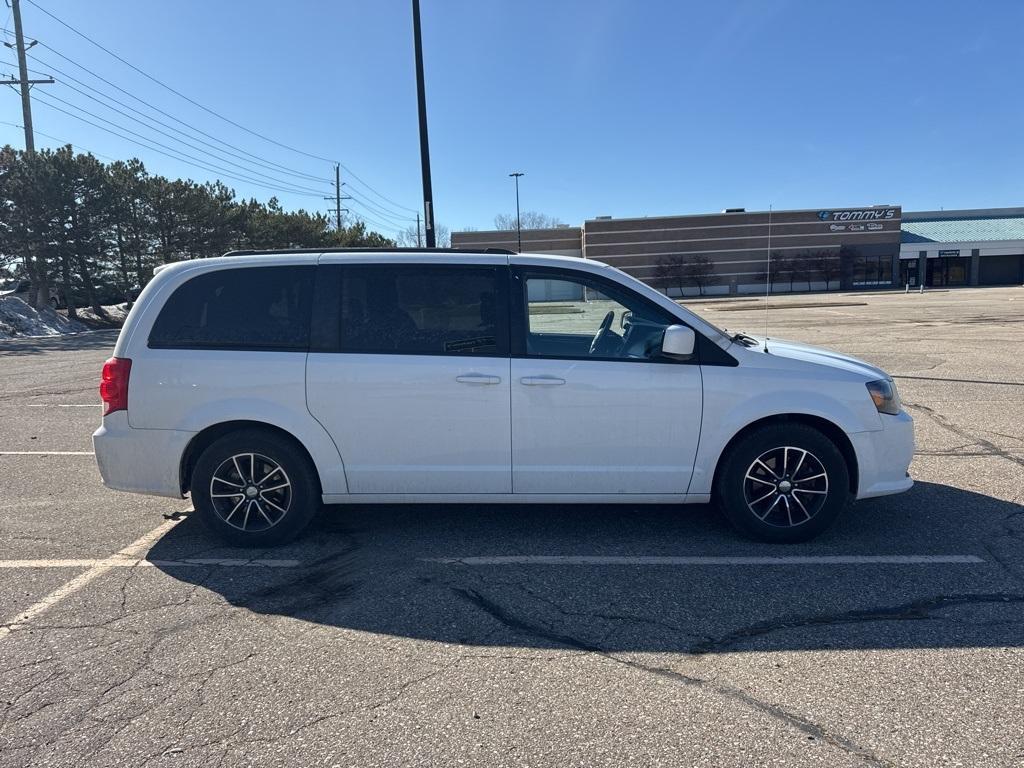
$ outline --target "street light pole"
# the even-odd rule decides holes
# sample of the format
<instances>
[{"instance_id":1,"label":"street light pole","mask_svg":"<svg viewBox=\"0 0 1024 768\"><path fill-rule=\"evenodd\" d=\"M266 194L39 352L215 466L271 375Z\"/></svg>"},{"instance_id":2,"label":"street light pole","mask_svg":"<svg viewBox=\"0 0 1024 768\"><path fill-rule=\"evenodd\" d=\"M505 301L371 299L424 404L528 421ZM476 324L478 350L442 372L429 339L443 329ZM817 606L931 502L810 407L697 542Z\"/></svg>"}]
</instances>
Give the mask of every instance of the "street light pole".
<instances>
[{"instance_id":1,"label":"street light pole","mask_svg":"<svg viewBox=\"0 0 1024 768\"><path fill-rule=\"evenodd\" d=\"M518 252L522 252L521 231L520 205L519 196L519 177L526 175L521 172L515 172L508 175L514 178L515 182L516 198L517 226L517 230Z\"/></svg>"},{"instance_id":2,"label":"street light pole","mask_svg":"<svg viewBox=\"0 0 1024 768\"><path fill-rule=\"evenodd\" d=\"M433 207L425 94L419 0L412 0L414 41L419 123L422 180L424 203L424 224L427 249L436 247L435 228L435 217Z\"/></svg>"}]
</instances>

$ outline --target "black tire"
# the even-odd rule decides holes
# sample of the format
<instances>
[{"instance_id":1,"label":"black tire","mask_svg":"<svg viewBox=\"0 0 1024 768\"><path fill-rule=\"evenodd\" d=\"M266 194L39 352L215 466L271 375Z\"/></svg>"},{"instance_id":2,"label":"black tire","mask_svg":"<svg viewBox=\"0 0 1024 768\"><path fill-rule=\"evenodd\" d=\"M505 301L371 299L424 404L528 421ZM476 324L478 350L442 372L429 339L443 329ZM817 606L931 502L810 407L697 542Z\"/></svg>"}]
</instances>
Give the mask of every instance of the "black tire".
<instances>
[{"instance_id":1,"label":"black tire","mask_svg":"<svg viewBox=\"0 0 1024 768\"><path fill-rule=\"evenodd\" d=\"M740 533L749 538L776 543L791 543L809 540L827 530L850 503L849 470L841 451L826 435L810 426L798 423L775 423L758 428L738 440L722 458L716 478L715 498L723 514ZM774 494L761 500L761 491Z\"/></svg>"},{"instance_id":2,"label":"black tire","mask_svg":"<svg viewBox=\"0 0 1024 768\"><path fill-rule=\"evenodd\" d=\"M294 539L308 524L320 507L321 499L316 473L307 456L294 441L263 430L245 429L220 437L204 450L195 465L191 480L191 498L197 514L210 530L231 545L253 547L277 546ZM215 498L210 487L224 490L226 496ZM248 497L249 488L256 488L256 497ZM238 456L251 457L251 464L244 458L237 460ZM267 475L273 465L279 468ZM237 499L242 506L235 509ZM287 488L279 488L284 481Z\"/></svg>"}]
</instances>

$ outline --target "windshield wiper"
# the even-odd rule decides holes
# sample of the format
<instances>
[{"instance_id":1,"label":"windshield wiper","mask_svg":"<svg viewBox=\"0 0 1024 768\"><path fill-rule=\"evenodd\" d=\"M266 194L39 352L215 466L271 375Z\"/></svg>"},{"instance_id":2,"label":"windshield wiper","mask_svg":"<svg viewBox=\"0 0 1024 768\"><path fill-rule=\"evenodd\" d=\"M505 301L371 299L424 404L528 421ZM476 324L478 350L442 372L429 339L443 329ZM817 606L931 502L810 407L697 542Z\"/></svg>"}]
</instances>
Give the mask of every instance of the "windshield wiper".
<instances>
[{"instance_id":1,"label":"windshield wiper","mask_svg":"<svg viewBox=\"0 0 1024 768\"><path fill-rule=\"evenodd\" d=\"M754 338L742 332L734 333L729 339L734 342L743 344L745 346L756 346L759 342Z\"/></svg>"}]
</instances>

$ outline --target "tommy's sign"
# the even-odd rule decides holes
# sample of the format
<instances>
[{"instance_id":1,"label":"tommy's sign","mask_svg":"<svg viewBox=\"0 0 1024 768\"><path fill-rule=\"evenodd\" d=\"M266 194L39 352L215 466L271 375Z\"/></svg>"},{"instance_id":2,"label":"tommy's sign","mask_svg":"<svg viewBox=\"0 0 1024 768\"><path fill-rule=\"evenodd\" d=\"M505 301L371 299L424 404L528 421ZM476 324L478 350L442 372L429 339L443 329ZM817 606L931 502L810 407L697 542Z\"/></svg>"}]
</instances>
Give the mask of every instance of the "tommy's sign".
<instances>
[{"instance_id":1,"label":"tommy's sign","mask_svg":"<svg viewBox=\"0 0 1024 768\"><path fill-rule=\"evenodd\" d=\"M824 222L876 221L879 220L891 220L895 218L898 210L894 208L874 208L865 210L821 211L816 214L820 220Z\"/></svg>"}]
</instances>

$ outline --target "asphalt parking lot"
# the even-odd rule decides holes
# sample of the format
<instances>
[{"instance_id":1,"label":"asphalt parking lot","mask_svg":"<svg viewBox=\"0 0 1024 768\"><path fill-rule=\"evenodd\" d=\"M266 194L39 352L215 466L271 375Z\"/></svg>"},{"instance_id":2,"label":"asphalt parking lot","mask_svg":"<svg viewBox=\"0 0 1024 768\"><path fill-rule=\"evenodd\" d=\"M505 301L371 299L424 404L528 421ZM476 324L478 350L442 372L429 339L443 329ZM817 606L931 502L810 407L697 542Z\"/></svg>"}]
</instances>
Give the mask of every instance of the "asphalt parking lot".
<instances>
[{"instance_id":1,"label":"asphalt parking lot","mask_svg":"<svg viewBox=\"0 0 1024 768\"><path fill-rule=\"evenodd\" d=\"M779 548L740 540L709 507L328 507L300 542L275 550L233 550L218 546L188 514L189 502L114 493L101 487L89 440L100 416L95 386L114 333L0 343L0 766L416 765L1021 766L1024 756L1024 288L994 288L911 294L773 298L769 335L831 346L878 364L894 375L918 429L912 492L860 503L826 536L807 544ZM718 325L760 334L765 316L757 301L694 303L695 308Z\"/></svg>"}]
</instances>

